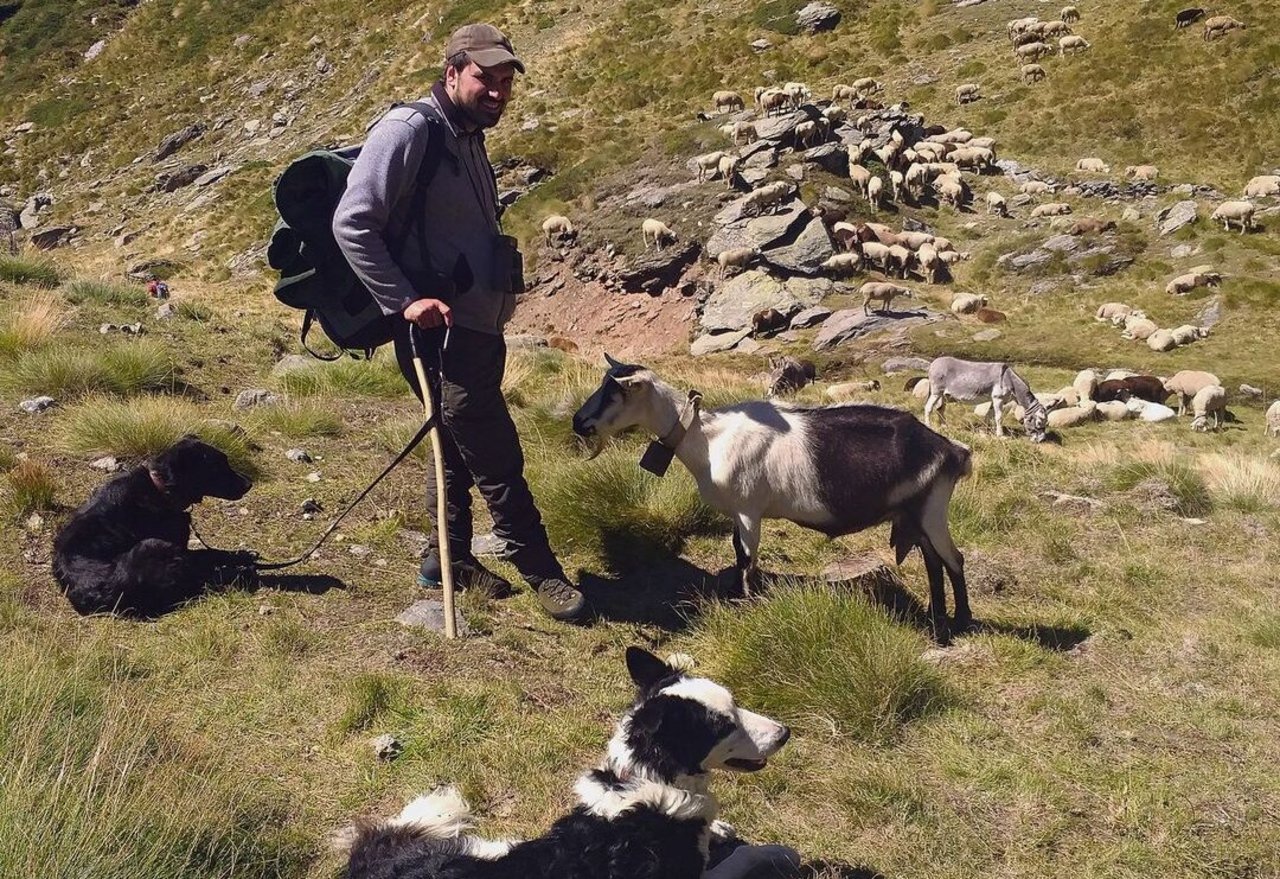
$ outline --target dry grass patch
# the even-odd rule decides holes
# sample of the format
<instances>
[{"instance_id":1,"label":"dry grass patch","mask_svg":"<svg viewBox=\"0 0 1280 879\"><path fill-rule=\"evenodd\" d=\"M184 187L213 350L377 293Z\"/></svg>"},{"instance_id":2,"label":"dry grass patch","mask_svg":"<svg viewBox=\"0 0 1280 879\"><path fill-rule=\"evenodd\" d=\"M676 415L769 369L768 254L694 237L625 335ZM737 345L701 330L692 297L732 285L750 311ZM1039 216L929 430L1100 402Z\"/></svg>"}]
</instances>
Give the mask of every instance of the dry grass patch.
<instances>
[{"instance_id":1,"label":"dry grass patch","mask_svg":"<svg viewBox=\"0 0 1280 879\"><path fill-rule=\"evenodd\" d=\"M42 463L32 460L18 460L5 472L5 484L4 501L15 516L21 517L34 512L52 509L55 505L55 484L48 468Z\"/></svg>"},{"instance_id":2,"label":"dry grass patch","mask_svg":"<svg viewBox=\"0 0 1280 879\"><path fill-rule=\"evenodd\" d=\"M1198 462L1198 468L1204 476L1210 494L1219 506L1249 513L1256 513L1280 507L1280 466L1271 461L1239 453L1227 454L1214 454L1202 456Z\"/></svg>"},{"instance_id":3,"label":"dry grass patch","mask_svg":"<svg viewBox=\"0 0 1280 879\"><path fill-rule=\"evenodd\" d=\"M0 357L12 357L45 345L67 325L68 315L55 295L49 294L36 294L19 303L0 323Z\"/></svg>"}]
</instances>

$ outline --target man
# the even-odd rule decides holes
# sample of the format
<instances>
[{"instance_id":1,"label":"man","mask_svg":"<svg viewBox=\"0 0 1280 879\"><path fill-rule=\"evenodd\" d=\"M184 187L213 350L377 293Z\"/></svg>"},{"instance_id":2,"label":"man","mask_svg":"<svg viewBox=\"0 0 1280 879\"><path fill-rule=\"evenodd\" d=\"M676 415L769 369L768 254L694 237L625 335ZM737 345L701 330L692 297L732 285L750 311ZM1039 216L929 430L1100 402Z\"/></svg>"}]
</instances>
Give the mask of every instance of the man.
<instances>
[{"instance_id":1,"label":"man","mask_svg":"<svg viewBox=\"0 0 1280 879\"><path fill-rule=\"evenodd\" d=\"M510 584L486 568L472 555L471 487L476 485L492 513L495 534L505 542L507 556L536 591L545 611L563 621L582 616L584 601L555 558L523 473L523 453L501 390L506 350L502 329L514 309L513 252L501 236L496 181L485 150L484 130L498 124L511 95L515 74L525 70L505 35L490 24L469 24L458 29L447 42L444 75L418 107L400 106L387 113L372 129L353 167L333 220L335 238L352 267L395 326L395 352L403 375L420 396L408 336L414 327L429 349L423 352L434 385L440 386L443 428L440 432L447 480L448 532L456 585L500 596L510 592ZM442 574L435 533L418 582L427 587L440 584ZM428 507L435 510L435 476L427 477ZM420 188L413 186L420 173L430 183ZM428 151L429 138L443 139Z\"/></svg>"}]
</instances>

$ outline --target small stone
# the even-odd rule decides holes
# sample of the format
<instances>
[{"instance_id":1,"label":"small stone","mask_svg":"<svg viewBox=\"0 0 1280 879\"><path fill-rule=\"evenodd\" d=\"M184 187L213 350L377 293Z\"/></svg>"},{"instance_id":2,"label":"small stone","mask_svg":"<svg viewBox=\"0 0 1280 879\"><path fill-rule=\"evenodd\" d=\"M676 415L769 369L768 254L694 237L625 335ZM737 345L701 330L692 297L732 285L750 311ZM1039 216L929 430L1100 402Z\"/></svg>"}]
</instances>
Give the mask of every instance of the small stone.
<instances>
[{"instance_id":1,"label":"small stone","mask_svg":"<svg viewBox=\"0 0 1280 879\"><path fill-rule=\"evenodd\" d=\"M423 629L439 633L444 633L444 609L442 601L435 599L424 599L416 602L396 617L396 622L407 627ZM470 634L469 627L455 605L455 621L458 634L464 636Z\"/></svg>"},{"instance_id":2,"label":"small stone","mask_svg":"<svg viewBox=\"0 0 1280 879\"><path fill-rule=\"evenodd\" d=\"M380 760L389 762L397 758L403 751L403 746L392 734L383 734L372 739L370 743L376 757Z\"/></svg>"},{"instance_id":3,"label":"small stone","mask_svg":"<svg viewBox=\"0 0 1280 879\"><path fill-rule=\"evenodd\" d=\"M767 50L772 47L772 43L768 39L760 38L749 44L753 51L762 52Z\"/></svg>"},{"instance_id":4,"label":"small stone","mask_svg":"<svg viewBox=\"0 0 1280 879\"><path fill-rule=\"evenodd\" d=\"M233 405L234 410L241 411L262 406L271 406L279 403L279 397L267 389L261 388L252 388L239 392Z\"/></svg>"},{"instance_id":5,"label":"small stone","mask_svg":"<svg viewBox=\"0 0 1280 879\"><path fill-rule=\"evenodd\" d=\"M994 341L1001 337L1002 333L998 330L993 328L977 332L972 337L975 342L987 342Z\"/></svg>"},{"instance_id":6,"label":"small stone","mask_svg":"<svg viewBox=\"0 0 1280 879\"><path fill-rule=\"evenodd\" d=\"M119 329L126 334L135 335L142 335L145 331L144 326L140 323L121 325Z\"/></svg>"},{"instance_id":7,"label":"small stone","mask_svg":"<svg viewBox=\"0 0 1280 879\"><path fill-rule=\"evenodd\" d=\"M297 463L308 463L312 462L312 458L305 450L298 448L292 448L286 451L285 455L288 460Z\"/></svg>"},{"instance_id":8,"label":"small stone","mask_svg":"<svg viewBox=\"0 0 1280 879\"><path fill-rule=\"evenodd\" d=\"M90 462L90 467L94 469L109 473L117 472L121 466L116 458L112 456L105 456Z\"/></svg>"},{"instance_id":9,"label":"small stone","mask_svg":"<svg viewBox=\"0 0 1280 879\"><path fill-rule=\"evenodd\" d=\"M307 482L314 483L318 483L322 478L321 474L317 471L313 471L305 477Z\"/></svg>"},{"instance_id":10,"label":"small stone","mask_svg":"<svg viewBox=\"0 0 1280 879\"><path fill-rule=\"evenodd\" d=\"M173 302L166 301L158 307L155 316L157 319L164 320L170 319L176 316L177 311L176 306Z\"/></svg>"},{"instance_id":11,"label":"small stone","mask_svg":"<svg viewBox=\"0 0 1280 879\"><path fill-rule=\"evenodd\" d=\"M349 547L348 551L351 555L359 558L363 558L372 554L372 549L367 546L359 544L353 544Z\"/></svg>"},{"instance_id":12,"label":"small stone","mask_svg":"<svg viewBox=\"0 0 1280 879\"><path fill-rule=\"evenodd\" d=\"M42 530L44 526L44 518L37 513L32 513L25 522L26 529L31 532L38 532Z\"/></svg>"},{"instance_id":13,"label":"small stone","mask_svg":"<svg viewBox=\"0 0 1280 879\"><path fill-rule=\"evenodd\" d=\"M506 549L505 541L492 532L473 536L471 547L472 555L500 556Z\"/></svg>"},{"instance_id":14,"label":"small stone","mask_svg":"<svg viewBox=\"0 0 1280 879\"><path fill-rule=\"evenodd\" d=\"M99 334L106 335L118 329L117 326L111 323L102 323L99 328Z\"/></svg>"},{"instance_id":15,"label":"small stone","mask_svg":"<svg viewBox=\"0 0 1280 879\"><path fill-rule=\"evenodd\" d=\"M20 402L19 407L22 411L33 414L43 412L55 404L54 398L47 396L40 396L38 397Z\"/></svg>"}]
</instances>

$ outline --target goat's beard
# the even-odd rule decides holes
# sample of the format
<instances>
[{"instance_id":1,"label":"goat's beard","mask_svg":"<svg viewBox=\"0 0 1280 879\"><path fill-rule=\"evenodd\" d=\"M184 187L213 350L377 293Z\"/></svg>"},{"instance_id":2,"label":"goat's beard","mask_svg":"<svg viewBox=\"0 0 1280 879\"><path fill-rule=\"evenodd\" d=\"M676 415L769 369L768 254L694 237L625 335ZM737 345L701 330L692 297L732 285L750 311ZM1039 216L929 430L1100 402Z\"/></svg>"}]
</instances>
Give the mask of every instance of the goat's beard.
<instances>
[{"instance_id":1,"label":"goat's beard","mask_svg":"<svg viewBox=\"0 0 1280 879\"><path fill-rule=\"evenodd\" d=\"M605 449L609 445L610 437L599 433L594 433L589 437L584 438L579 437L579 447L587 451L586 460L592 460L599 456Z\"/></svg>"}]
</instances>

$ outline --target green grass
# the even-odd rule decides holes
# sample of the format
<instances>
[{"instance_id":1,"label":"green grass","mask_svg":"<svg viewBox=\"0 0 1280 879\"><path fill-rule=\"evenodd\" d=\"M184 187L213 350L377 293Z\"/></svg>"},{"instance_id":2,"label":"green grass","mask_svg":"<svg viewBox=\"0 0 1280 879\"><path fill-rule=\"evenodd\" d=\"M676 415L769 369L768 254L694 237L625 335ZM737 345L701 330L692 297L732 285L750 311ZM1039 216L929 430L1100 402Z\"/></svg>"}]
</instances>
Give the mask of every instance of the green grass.
<instances>
[{"instance_id":1,"label":"green grass","mask_svg":"<svg viewBox=\"0 0 1280 879\"><path fill-rule=\"evenodd\" d=\"M260 408L254 411L249 420L256 431L271 433L278 433L290 439L303 439L313 437L333 437L342 434L343 418L331 409L309 402L289 402L284 404Z\"/></svg>"},{"instance_id":2,"label":"green grass","mask_svg":"<svg viewBox=\"0 0 1280 879\"><path fill-rule=\"evenodd\" d=\"M888 742L901 735L907 723L945 707L949 698L938 670L920 660L924 638L892 622L861 595L812 585L798 585L773 589L764 601L748 605L718 604L698 618L694 655L708 655L710 668L732 688L741 704L782 719L812 735L871 742Z\"/></svg>"},{"instance_id":3,"label":"green grass","mask_svg":"<svg viewBox=\"0 0 1280 879\"><path fill-rule=\"evenodd\" d=\"M56 287L61 281L61 276L51 261L43 258L33 258L0 254L0 281L44 287Z\"/></svg>"},{"instance_id":4,"label":"green grass","mask_svg":"<svg viewBox=\"0 0 1280 879\"><path fill-rule=\"evenodd\" d=\"M0 384L14 392L32 394L46 394L60 400L97 393L125 395L171 390L173 383L173 365L167 353L159 346L145 342L127 342L104 350L92 350L58 346L29 351L19 356L0 380Z\"/></svg>"},{"instance_id":5,"label":"green grass","mask_svg":"<svg viewBox=\"0 0 1280 879\"><path fill-rule=\"evenodd\" d=\"M126 459L138 459L158 453L187 433L196 434L225 453L235 469L251 477L258 473L249 437L220 423L204 419L195 407L184 401L161 397L146 397L127 402L93 397L68 410L59 427L58 446L68 453L86 456L112 455Z\"/></svg>"},{"instance_id":6,"label":"green grass","mask_svg":"<svg viewBox=\"0 0 1280 879\"><path fill-rule=\"evenodd\" d=\"M77 305L87 303L106 305L141 306L147 303L147 294L142 286L122 284L103 280L77 279L66 285L64 294L69 302Z\"/></svg>"},{"instance_id":7,"label":"green grass","mask_svg":"<svg viewBox=\"0 0 1280 879\"><path fill-rule=\"evenodd\" d=\"M1186 460L1170 459L1140 460L1136 459L1118 465L1109 473L1109 481L1113 489L1123 491L1132 491L1145 484L1152 485L1158 490L1167 490L1171 497L1174 511L1183 516L1198 516L1212 509L1212 498L1204 479L1191 462Z\"/></svg>"},{"instance_id":8,"label":"green grass","mask_svg":"<svg viewBox=\"0 0 1280 879\"><path fill-rule=\"evenodd\" d=\"M40 462L32 460L22 460L13 463L6 467L4 500L12 513L19 517L25 516L31 513L49 510L55 506L56 486L49 468Z\"/></svg>"},{"instance_id":9,"label":"green grass","mask_svg":"<svg viewBox=\"0 0 1280 879\"><path fill-rule=\"evenodd\" d=\"M353 395L389 398L402 396L410 392L392 357L378 356L371 361L344 359L331 363L318 364L307 369L294 370L280 377L280 385L290 395L297 397Z\"/></svg>"}]
</instances>

